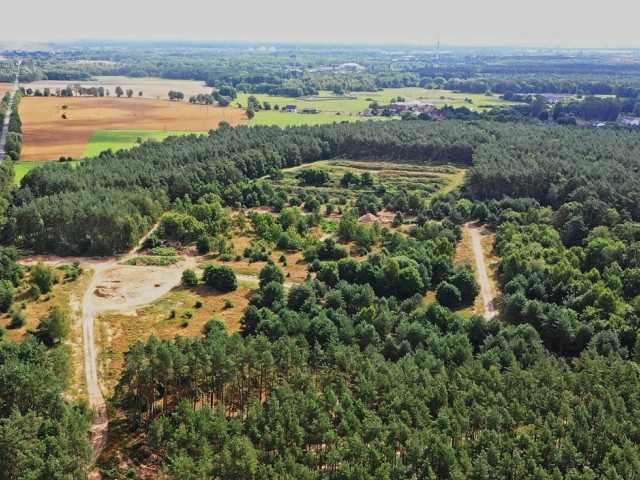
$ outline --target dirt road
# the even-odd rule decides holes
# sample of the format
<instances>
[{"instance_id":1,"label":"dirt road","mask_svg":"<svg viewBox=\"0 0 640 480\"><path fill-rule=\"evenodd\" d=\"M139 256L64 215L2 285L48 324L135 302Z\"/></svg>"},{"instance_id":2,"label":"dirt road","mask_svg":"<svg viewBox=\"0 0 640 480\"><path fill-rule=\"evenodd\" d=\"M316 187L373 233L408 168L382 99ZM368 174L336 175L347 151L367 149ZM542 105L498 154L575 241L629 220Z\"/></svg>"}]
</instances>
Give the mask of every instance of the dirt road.
<instances>
[{"instance_id":1,"label":"dirt road","mask_svg":"<svg viewBox=\"0 0 640 480\"><path fill-rule=\"evenodd\" d=\"M97 316L106 311L129 312L136 308L150 303L166 294L180 282L183 266L165 267L144 267L116 264L112 262L94 265L94 276L84 295L82 303L82 318L83 344L86 379L90 405L97 410L98 416L91 429L90 440L94 450L94 460L98 458L106 444L108 433L108 418L106 404L97 370L97 353L95 347L94 321Z\"/></svg>"},{"instance_id":2,"label":"dirt road","mask_svg":"<svg viewBox=\"0 0 640 480\"><path fill-rule=\"evenodd\" d=\"M470 225L465 226L469 231L471 236L478 278L480 284L484 307L485 311L484 316L488 320L494 317L496 313L494 305L495 293L492 283L489 279L487 272L481 240L481 232L477 227Z\"/></svg>"}]
</instances>

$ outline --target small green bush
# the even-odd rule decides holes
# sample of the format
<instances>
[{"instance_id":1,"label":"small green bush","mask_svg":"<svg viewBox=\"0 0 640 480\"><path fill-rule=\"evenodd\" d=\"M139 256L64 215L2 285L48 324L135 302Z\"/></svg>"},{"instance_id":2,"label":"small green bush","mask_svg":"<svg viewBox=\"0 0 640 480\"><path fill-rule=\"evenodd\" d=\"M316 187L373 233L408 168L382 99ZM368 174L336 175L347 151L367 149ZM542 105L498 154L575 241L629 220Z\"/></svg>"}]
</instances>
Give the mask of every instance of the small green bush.
<instances>
[{"instance_id":1,"label":"small green bush","mask_svg":"<svg viewBox=\"0 0 640 480\"><path fill-rule=\"evenodd\" d=\"M17 310L13 310L11 314L11 321L9 325L9 328L13 329L17 329L23 327L26 323L26 318L23 313Z\"/></svg>"}]
</instances>

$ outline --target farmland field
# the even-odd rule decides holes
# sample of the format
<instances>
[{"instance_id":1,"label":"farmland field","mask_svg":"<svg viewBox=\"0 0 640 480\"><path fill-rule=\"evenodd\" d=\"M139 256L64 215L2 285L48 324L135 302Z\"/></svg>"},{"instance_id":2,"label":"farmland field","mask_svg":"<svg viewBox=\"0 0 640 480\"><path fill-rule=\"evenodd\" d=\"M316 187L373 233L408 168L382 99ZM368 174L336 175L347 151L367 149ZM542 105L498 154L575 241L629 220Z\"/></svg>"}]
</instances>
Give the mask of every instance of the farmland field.
<instances>
[{"instance_id":1,"label":"farmland field","mask_svg":"<svg viewBox=\"0 0 640 480\"><path fill-rule=\"evenodd\" d=\"M205 94L211 94L212 88L205 85L203 81L187 80L171 80L152 77L138 78L132 78L121 76L97 76L94 80L77 82L69 81L38 81L24 85L25 88L30 88L34 90L48 88L53 92L58 88L65 88L70 84L79 83L84 87L103 87L111 92L111 96L115 98L115 87L120 86L125 90L132 89L136 98L139 92L143 92L142 98L164 99L168 99L168 92L171 90L184 92L187 101L190 95Z\"/></svg>"},{"instance_id":2,"label":"farmland field","mask_svg":"<svg viewBox=\"0 0 640 480\"><path fill-rule=\"evenodd\" d=\"M12 84L10 83L0 83L0 99L3 97L6 92L11 90L12 88Z\"/></svg>"},{"instance_id":3,"label":"farmland field","mask_svg":"<svg viewBox=\"0 0 640 480\"><path fill-rule=\"evenodd\" d=\"M134 147L137 143L138 138L143 140L152 139L160 141L170 136L177 135L200 134L204 132L175 131L153 130L95 130L91 136L89 143L84 153L84 157L91 157L99 155L101 152L110 148L114 151Z\"/></svg>"},{"instance_id":4,"label":"farmland field","mask_svg":"<svg viewBox=\"0 0 640 480\"><path fill-rule=\"evenodd\" d=\"M162 101L150 99L75 97L70 98L52 97L25 97L20 104L20 114L22 119L24 140L21 159L29 161L58 159L60 156L83 157L93 131L106 129L123 130L200 131L204 132L217 127L218 123L224 120L233 125L246 124L247 120L244 109L219 107L191 104L184 102ZM62 109L63 105L67 105L68 109ZM68 119L62 118L63 113Z\"/></svg>"}]
</instances>

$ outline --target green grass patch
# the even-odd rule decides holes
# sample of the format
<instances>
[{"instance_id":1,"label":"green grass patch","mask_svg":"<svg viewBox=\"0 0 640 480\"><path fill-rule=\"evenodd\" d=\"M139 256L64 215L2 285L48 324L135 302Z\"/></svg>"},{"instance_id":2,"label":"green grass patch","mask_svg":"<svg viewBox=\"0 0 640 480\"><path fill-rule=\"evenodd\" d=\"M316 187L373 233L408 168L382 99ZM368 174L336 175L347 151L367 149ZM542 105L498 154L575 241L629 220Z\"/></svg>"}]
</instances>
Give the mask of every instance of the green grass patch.
<instances>
[{"instance_id":1,"label":"green grass patch","mask_svg":"<svg viewBox=\"0 0 640 480\"><path fill-rule=\"evenodd\" d=\"M463 106L480 111L487 109L479 106L511 105L515 103L503 100L497 95L489 96L482 94L459 93L453 91L437 89L427 89L419 87L407 87L403 88L388 88L373 92L350 92L343 96L338 96L326 91L322 91L316 96L311 96L295 98L291 97L281 97L258 94L253 95L261 102L268 101L273 109L276 104L281 108L288 104L296 105L299 112L304 108L315 108L321 112L316 115L340 112L344 114L363 112L374 100L380 105L388 105L399 96L403 97L405 101L419 101L433 104L439 106L450 105L457 108ZM247 105L247 100L250 95L240 93L235 101L243 106ZM257 113L251 124L259 124L254 122L261 114L270 112L261 111ZM277 123L260 123L261 124L281 125ZM290 123L290 125L298 125L302 123ZM467 97L472 103L466 102Z\"/></svg>"},{"instance_id":2,"label":"green grass patch","mask_svg":"<svg viewBox=\"0 0 640 480\"><path fill-rule=\"evenodd\" d=\"M169 256L174 257L177 253L177 249L173 247L157 247L152 249L152 250L155 255L162 256Z\"/></svg>"},{"instance_id":3,"label":"green grass patch","mask_svg":"<svg viewBox=\"0 0 640 480\"><path fill-rule=\"evenodd\" d=\"M337 221L332 220L322 219L321 223L321 227L324 232L329 233L334 233L338 231L339 222Z\"/></svg>"},{"instance_id":4,"label":"green grass patch","mask_svg":"<svg viewBox=\"0 0 640 480\"><path fill-rule=\"evenodd\" d=\"M14 167L15 175L14 182L16 185L20 185L21 180L27 173L33 169L48 163L62 164L64 162L49 161L31 161L29 162L20 162L14 163ZM64 163L68 163L74 167L80 162L78 161L72 161L70 162L65 162Z\"/></svg>"},{"instance_id":5,"label":"green grass patch","mask_svg":"<svg viewBox=\"0 0 640 480\"><path fill-rule=\"evenodd\" d=\"M248 104L247 100L249 96L253 95L261 102L268 101L273 109L277 104L281 109L290 104L296 105L299 111L305 108L314 108L323 112L329 112L334 113L338 111L343 112L360 112L367 108L370 102L366 100L362 92L354 93L347 96L337 96L328 91L321 91L318 96L298 97L300 98L288 97L272 96L261 94L249 94L239 93L237 99L234 100L232 104L239 103L245 108Z\"/></svg>"},{"instance_id":6,"label":"green grass patch","mask_svg":"<svg viewBox=\"0 0 640 480\"><path fill-rule=\"evenodd\" d=\"M125 261L124 264L138 266L168 266L179 262L184 261L184 257L174 257L176 256L169 257L165 256L157 257L146 256L144 257L135 257Z\"/></svg>"},{"instance_id":7,"label":"green grass patch","mask_svg":"<svg viewBox=\"0 0 640 480\"><path fill-rule=\"evenodd\" d=\"M85 157L93 157L98 155L103 151L111 148L114 152L120 150L130 148L138 144L138 139L145 140L152 139L161 141L170 136L195 134L199 135L206 132L178 131L150 130L94 130L84 154Z\"/></svg>"},{"instance_id":8,"label":"green grass patch","mask_svg":"<svg viewBox=\"0 0 640 480\"><path fill-rule=\"evenodd\" d=\"M250 122L250 126L261 125L276 125L281 127L305 125L317 125L330 124L335 122L339 123L343 121L353 122L361 120L359 116L354 115L352 116L343 114L339 115L332 113L305 114L301 113L288 113L281 111L272 110L268 111L263 110L256 113L255 117Z\"/></svg>"}]
</instances>

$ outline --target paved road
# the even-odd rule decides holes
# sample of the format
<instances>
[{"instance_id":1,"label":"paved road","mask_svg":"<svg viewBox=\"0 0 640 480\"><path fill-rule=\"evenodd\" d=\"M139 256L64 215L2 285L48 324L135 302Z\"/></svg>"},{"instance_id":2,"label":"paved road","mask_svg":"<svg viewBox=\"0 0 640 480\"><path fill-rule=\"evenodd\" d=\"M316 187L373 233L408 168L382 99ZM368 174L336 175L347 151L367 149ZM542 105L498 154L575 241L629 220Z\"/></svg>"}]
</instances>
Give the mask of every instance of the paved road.
<instances>
[{"instance_id":1,"label":"paved road","mask_svg":"<svg viewBox=\"0 0 640 480\"><path fill-rule=\"evenodd\" d=\"M19 75L21 60L18 64L18 69L11 94L10 98L7 112L4 120L1 137L0 138L0 164L6 156L6 153L4 149L8 136L8 130L10 118L12 112L13 102L17 91L19 87Z\"/></svg>"},{"instance_id":2,"label":"paved road","mask_svg":"<svg viewBox=\"0 0 640 480\"><path fill-rule=\"evenodd\" d=\"M476 227L469 225L468 228L471 235L478 277L481 289L481 293L485 310L484 317L488 320L494 317L496 313L494 306L494 296L492 284L488 277L481 241L481 235L479 229Z\"/></svg>"}]
</instances>

